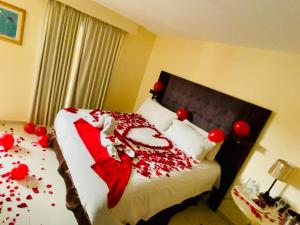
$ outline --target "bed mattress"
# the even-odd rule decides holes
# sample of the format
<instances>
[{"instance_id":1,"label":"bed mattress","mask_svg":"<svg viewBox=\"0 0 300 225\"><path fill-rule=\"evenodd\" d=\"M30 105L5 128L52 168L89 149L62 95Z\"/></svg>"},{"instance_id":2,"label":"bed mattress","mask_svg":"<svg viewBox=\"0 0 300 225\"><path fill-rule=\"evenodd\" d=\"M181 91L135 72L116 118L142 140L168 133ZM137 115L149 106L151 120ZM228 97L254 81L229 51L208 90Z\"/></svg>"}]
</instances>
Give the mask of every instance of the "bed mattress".
<instances>
[{"instance_id":1,"label":"bed mattress","mask_svg":"<svg viewBox=\"0 0 300 225\"><path fill-rule=\"evenodd\" d=\"M82 205L85 209L93 225L119 225L128 223L135 224L141 219L147 220L154 215L164 209L176 204L180 203L184 200L198 195L211 189L214 184L219 180L220 174L220 167L217 162L204 160L189 170L173 172L170 177L153 177L150 179L143 176L133 170L131 176L121 199L117 205L112 209L108 209L107 204L107 198L108 188L106 184L91 168L94 163L94 159L92 158L78 134L74 124L78 119L83 118L87 121L92 123L93 117L89 114L89 110L80 110L76 115L63 110L58 113L56 118L54 127L56 132L57 140L70 171L71 176L78 193Z\"/></svg>"}]
</instances>

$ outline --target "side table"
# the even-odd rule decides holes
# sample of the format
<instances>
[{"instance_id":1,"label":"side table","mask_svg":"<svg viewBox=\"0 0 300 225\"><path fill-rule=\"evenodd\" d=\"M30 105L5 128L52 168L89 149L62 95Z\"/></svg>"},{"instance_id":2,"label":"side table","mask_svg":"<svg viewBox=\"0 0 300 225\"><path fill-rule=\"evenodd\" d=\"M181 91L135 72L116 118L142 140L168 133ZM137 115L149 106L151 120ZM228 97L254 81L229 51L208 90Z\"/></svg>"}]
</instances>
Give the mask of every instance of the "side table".
<instances>
[{"instance_id":1,"label":"side table","mask_svg":"<svg viewBox=\"0 0 300 225\"><path fill-rule=\"evenodd\" d=\"M233 200L238 207L249 220L251 225L280 225L280 221L282 220L282 215L277 213L278 212L272 212L271 208L262 209L254 203L250 197L244 192L242 187L240 185L236 185L231 191L231 193Z\"/></svg>"}]
</instances>

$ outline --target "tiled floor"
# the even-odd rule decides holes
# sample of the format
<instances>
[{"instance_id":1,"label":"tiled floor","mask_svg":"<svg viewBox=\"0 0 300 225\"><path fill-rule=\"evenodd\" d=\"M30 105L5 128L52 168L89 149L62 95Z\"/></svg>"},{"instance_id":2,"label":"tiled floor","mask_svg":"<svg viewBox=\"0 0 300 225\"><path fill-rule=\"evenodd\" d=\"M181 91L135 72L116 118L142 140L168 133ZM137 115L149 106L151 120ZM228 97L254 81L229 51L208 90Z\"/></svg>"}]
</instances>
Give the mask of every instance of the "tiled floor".
<instances>
[{"instance_id":1,"label":"tiled floor","mask_svg":"<svg viewBox=\"0 0 300 225\"><path fill-rule=\"evenodd\" d=\"M34 143L37 138L35 135L29 135L24 132L21 125L6 125L0 124L0 132L14 133L15 143L20 146L15 146L7 152L0 152L0 175L9 172L16 162L24 163L28 165L30 172L26 180L18 181L9 181L6 177L0 176L0 206L1 211L0 218L0 224L19 225L75 225L76 223L72 213L65 208L65 187L62 178L58 175L57 170L58 163L53 152L49 149L44 149L38 146ZM25 203L28 207L20 208L20 203ZM15 196L10 197L11 194Z\"/></svg>"},{"instance_id":2,"label":"tiled floor","mask_svg":"<svg viewBox=\"0 0 300 225\"><path fill-rule=\"evenodd\" d=\"M57 172L58 163L55 157L55 153L49 149L44 149L36 145L35 141L38 138L34 135L29 135L24 132L22 125L16 125L0 124L0 132L4 132L13 133L15 140L15 146L7 152L0 149L0 224L15 225L77 225L72 213L65 208L65 187L62 179ZM170 225L229 225L224 221L216 214L212 212L202 203L195 206L191 207L175 216L171 220ZM25 180L19 181L10 180L6 175L18 162L27 164L30 170L29 175Z\"/></svg>"},{"instance_id":3,"label":"tiled floor","mask_svg":"<svg viewBox=\"0 0 300 225\"><path fill-rule=\"evenodd\" d=\"M169 225L230 225L229 223L222 218L216 213L210 210L207 205L203 202L200 201L196 206L192 206L187 209L184 211L174 216L170 222Z\"/></svg>"}]
</instances>

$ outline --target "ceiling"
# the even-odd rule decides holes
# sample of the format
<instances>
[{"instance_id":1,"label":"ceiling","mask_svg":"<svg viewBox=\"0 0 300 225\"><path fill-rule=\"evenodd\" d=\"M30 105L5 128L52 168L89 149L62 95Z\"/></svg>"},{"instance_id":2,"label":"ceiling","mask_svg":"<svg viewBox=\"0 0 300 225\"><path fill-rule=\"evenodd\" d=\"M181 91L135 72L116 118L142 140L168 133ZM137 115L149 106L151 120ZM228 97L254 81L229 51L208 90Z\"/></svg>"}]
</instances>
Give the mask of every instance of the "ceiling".
<instances>
[{"instance_id":1,"label":"ceiling","mask_svg":"<svg viewBox=\"0 0 300 225\"><path fill-rule=\"evenodd\" d=\"M263 48L300 53L300 0L94 0L97 2L128 18L145 27L149 30L161 36L172 36L211 41L250 47Z\"/></svg>"}]
</instances>

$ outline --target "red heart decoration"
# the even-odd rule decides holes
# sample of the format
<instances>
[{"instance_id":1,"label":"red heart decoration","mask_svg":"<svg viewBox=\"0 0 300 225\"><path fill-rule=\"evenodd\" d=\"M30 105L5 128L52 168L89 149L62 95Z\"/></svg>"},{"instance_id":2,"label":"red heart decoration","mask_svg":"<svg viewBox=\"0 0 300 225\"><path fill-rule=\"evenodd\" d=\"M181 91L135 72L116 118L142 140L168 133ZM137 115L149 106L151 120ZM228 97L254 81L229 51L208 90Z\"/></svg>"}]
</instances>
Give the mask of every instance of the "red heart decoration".
<instances>
[{"instance_id":1,"label":"red heart decoration","mask_svg":"<svg viewBox=\"0 0 300 225\"><path fill-rule=\"evenodd\" d=\"M27 175L29 170L27 165L25 164L19 164L18 166L13 168L10 172L11 178L16 180L20 180L24 179Z\"/></svg>"},{"instance_id":2,"label":"red heart decoration","mask_svg":"<svg viewBox=\"0 0 300 225\"><path fill-rule=\"evenodd\" d=\"M164 150L171 149L173 146L172 142L165 137L163 137L161 133L155 128L154 127L141 125L142 126L131 126L126 128L122 135L123 137L131 142L136 145L145 147L153 149L162 149ZM137 133L143 133L142 135L144 140L142 140L137 136L132 136L131 132L135 132L135 129L138 129ZM150 141L157 141L161 143L160 145L154 145L154 143L152 142ZM145 139L147 141L149 143L145 143Z\"/></svg>"},{"instance_id":3,"label":"red heart decoration","mask_svg":"<svg viewBox=\"0 0 300 225\"><path fill-rule=\"evenodd\" d=\"M37 127L35 130L35 134L38 136L42 136L47 134L47 128L45 127Z\"/></svg>"},{"instance_id":4,"label":"red heart decoration","mask_svg":"<svg viewBox=\"0 0 300 225\"><path fill-rule=\"evenodd\" d=\"M29 134L33 134L35 132L35 128L36 128L35 124L31 123L26 123L24 126L25 133L26 132Z\"/></svg>"},{"instance_id":5,"label":"red heart decoration","mask_svg":"<svg viewBox=\"0 0 300 225\"><path fill-rule=\"evenodd\" d=\"M44 136L40 136L37 141L37 142L40 146L44 148L48 147L48 136L46 135L42 135Z\"/></svg>"},{"instance_id":6,"label":"red heart decoration","mask_svg":"<svg viewBox=\"0 0 300 225\"><path fill-rule=\"evenodd\" d=\"M6 133L2 134L0 136L0 146L3 146L4 149L7 150L13 147L14 143L14 139L13 135Z\"/></svg>"}]
</instances>

